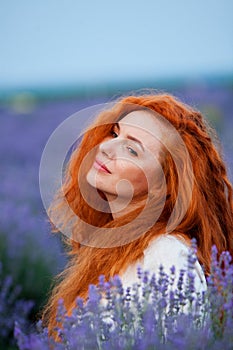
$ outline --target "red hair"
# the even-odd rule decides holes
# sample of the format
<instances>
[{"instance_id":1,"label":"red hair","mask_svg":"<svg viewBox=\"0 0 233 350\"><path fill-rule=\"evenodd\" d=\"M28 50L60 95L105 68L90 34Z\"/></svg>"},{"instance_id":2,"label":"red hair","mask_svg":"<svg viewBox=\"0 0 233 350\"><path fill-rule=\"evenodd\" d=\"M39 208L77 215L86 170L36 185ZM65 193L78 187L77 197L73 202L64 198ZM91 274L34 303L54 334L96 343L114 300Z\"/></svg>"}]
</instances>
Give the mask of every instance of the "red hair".
<instances>
[{"instance_id":1,"label":"red hair","mask_svg":"<svg viewBox=\"0 0 233 350\"><path fill-rule=\"evenodd\" d=\"M44 311L43 318L51 333L56 323L56 313L58 301L61 297L69 313L75 305L75 301L77 297L87 298L89 284L97 284L99 275L104 275L107 280L115 274L122 274L128 265L135 262L143 256L143 252L152 240L157 236L166 232L167 223L175 207L177 197L179 181L176 169L177 162L183 171L182 175L181 204L175 212L174 219L178 223L170 234L181 234L189 241L193 238L197 240L198 258L208 276L211 260L211 246L216 244L219 254L226 249L233 255L232 239L233 235L233 212L232 187L228 179L224 163L211 138L211 130L199 112L181 102L172 96L166 94L148 95L130 96L121 99L109 110L101 112L96 121L86 132L80 145L73 153L67 168L65 183L50 208L50 217L59 218L59 230L63 230L70 224L74 240L69 240L71 257L67 267L57 278L56 283L49 301ZM182 205L190 188L190 180L183 150L179 150L175 153L176 162L170 152L165 150L161 161L166 183L166 199L162 212L154 224L145 232L140 235L136 234L133 240L117 246L114 235L105 237L100 234L101 228L111 228L121 226L122 237L132 234L140 229L140 225L134 225L134 220L140 212L140 208L125 216L113 220L111 213L102 213L101 208L97 210L88 205L80 191L80 187L86 188L86 194L94 195L84 176L79 175L86 172L88 165L81 167L86 154L92 151L110 132L112 125L131 111L145 109L160 115L168 121L176 129L183 140L191 161L194 177L191 200L185 214L180 222L178 220L181 215ZM92 246L82 245L76 241L87 235L86 226L83 222L96 226L96 234L91 237ZM151 205L146 213L148 222L152 222L160 204L158 200ZM101 248L111 240L113 244L108 248ZM73 212L66 213L67 201ZM77 216L83 220L72 221ZM126 224L132 221L132 227Z\"/></svg>"}]
</instances>

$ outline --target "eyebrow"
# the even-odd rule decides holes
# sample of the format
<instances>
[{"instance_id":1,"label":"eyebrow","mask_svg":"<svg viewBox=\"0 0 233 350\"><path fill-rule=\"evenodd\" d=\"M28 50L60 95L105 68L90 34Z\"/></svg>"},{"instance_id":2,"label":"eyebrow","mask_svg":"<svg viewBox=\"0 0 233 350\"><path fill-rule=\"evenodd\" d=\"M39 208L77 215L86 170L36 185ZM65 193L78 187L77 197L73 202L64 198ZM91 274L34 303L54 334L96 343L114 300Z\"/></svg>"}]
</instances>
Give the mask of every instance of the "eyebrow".
<instances>
[{"instance_id":1,"label":"eyebrow","mask_svg":"<svg viewBox=\"0 0 233 350\"><path fill-rule=\"evenodd\" d=\"M136 142L138 145L139 143L139 145L143 151L144 152L145 150L143 145L142 142L133 136L129 135L126 136L126 137L131 140ZM116 126L120 132L120 127L119 123L115 123L114 126Z\"/></svg>"}]
</instances>

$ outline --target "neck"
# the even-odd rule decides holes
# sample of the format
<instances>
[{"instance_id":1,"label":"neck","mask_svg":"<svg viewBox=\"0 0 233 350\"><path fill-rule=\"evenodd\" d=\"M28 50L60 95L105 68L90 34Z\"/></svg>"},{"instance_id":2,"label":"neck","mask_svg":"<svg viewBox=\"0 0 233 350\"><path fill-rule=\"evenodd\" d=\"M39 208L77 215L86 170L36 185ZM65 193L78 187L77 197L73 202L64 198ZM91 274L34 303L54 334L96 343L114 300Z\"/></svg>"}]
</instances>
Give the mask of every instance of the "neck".
<instances>
[{"instance_id":1,"label":"neck","mask_svg":"<svg viewBox=\"0 0 233 350\"><path fill-rule=\"evenodd\" d=\"M122 216L126 215L131 212L138 208L139 208L145 205L147 199L143 197L143 198L132 199L124 198L119 196L115 196L107 194L105 194L108 201L113 218L114 219L116 219Z\"/></svg>"}]
</instances>

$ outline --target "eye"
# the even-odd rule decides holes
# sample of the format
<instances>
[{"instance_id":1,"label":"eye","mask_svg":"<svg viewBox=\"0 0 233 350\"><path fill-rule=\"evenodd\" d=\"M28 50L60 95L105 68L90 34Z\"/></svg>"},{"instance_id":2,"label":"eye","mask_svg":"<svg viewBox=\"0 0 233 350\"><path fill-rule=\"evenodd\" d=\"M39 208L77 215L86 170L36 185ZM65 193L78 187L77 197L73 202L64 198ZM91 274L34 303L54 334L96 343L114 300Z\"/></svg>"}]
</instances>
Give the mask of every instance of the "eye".
<instances>
[{"instance_id":1,"label":"eye","mask_svg":"<svg viewBox=\"0 0 233 350\"><path fill-rule=\"evenodd\" d=\"M111 134L113 138L117 138L118 136L117 132L113 129L110 131L110 135Z\"/></svg>"},{"instance_id":2,"label":"eye","mask_svg":"<svg viewBox=\"0 0 233 350\"><path fill-rule=\"evenodd\" d=\"M133 148L129 147L127 147L128 151L134 156L138 156L138 154Z\"/></svg>"}]
</instances>

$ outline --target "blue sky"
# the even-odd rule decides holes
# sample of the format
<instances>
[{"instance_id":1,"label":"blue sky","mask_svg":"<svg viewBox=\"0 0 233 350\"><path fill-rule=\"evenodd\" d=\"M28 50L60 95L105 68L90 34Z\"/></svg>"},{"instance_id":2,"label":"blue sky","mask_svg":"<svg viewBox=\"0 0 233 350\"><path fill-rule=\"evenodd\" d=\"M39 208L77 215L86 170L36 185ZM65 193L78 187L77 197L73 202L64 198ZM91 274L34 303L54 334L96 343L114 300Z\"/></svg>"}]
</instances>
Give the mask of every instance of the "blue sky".
<instances>
[{"instance_id":1,"label":"blue sky","mask_svg":"<svg viewBox=\"0 0 233 350\"><path fill-rule=\"evenodd\" d=\"M149 0L142 1L120 0L116 1L104 0L93 1L65 0L24 0L18 1L8 0L1 1L0 22L0 40L1 44L0 65L0 87L41 86L69 84L100 84L106 82L115 82L191 76L200 76L208 74L233 74L233 0L198 0L194 1L176 0L165 1Z\"/></svg>"}]
</instances>

